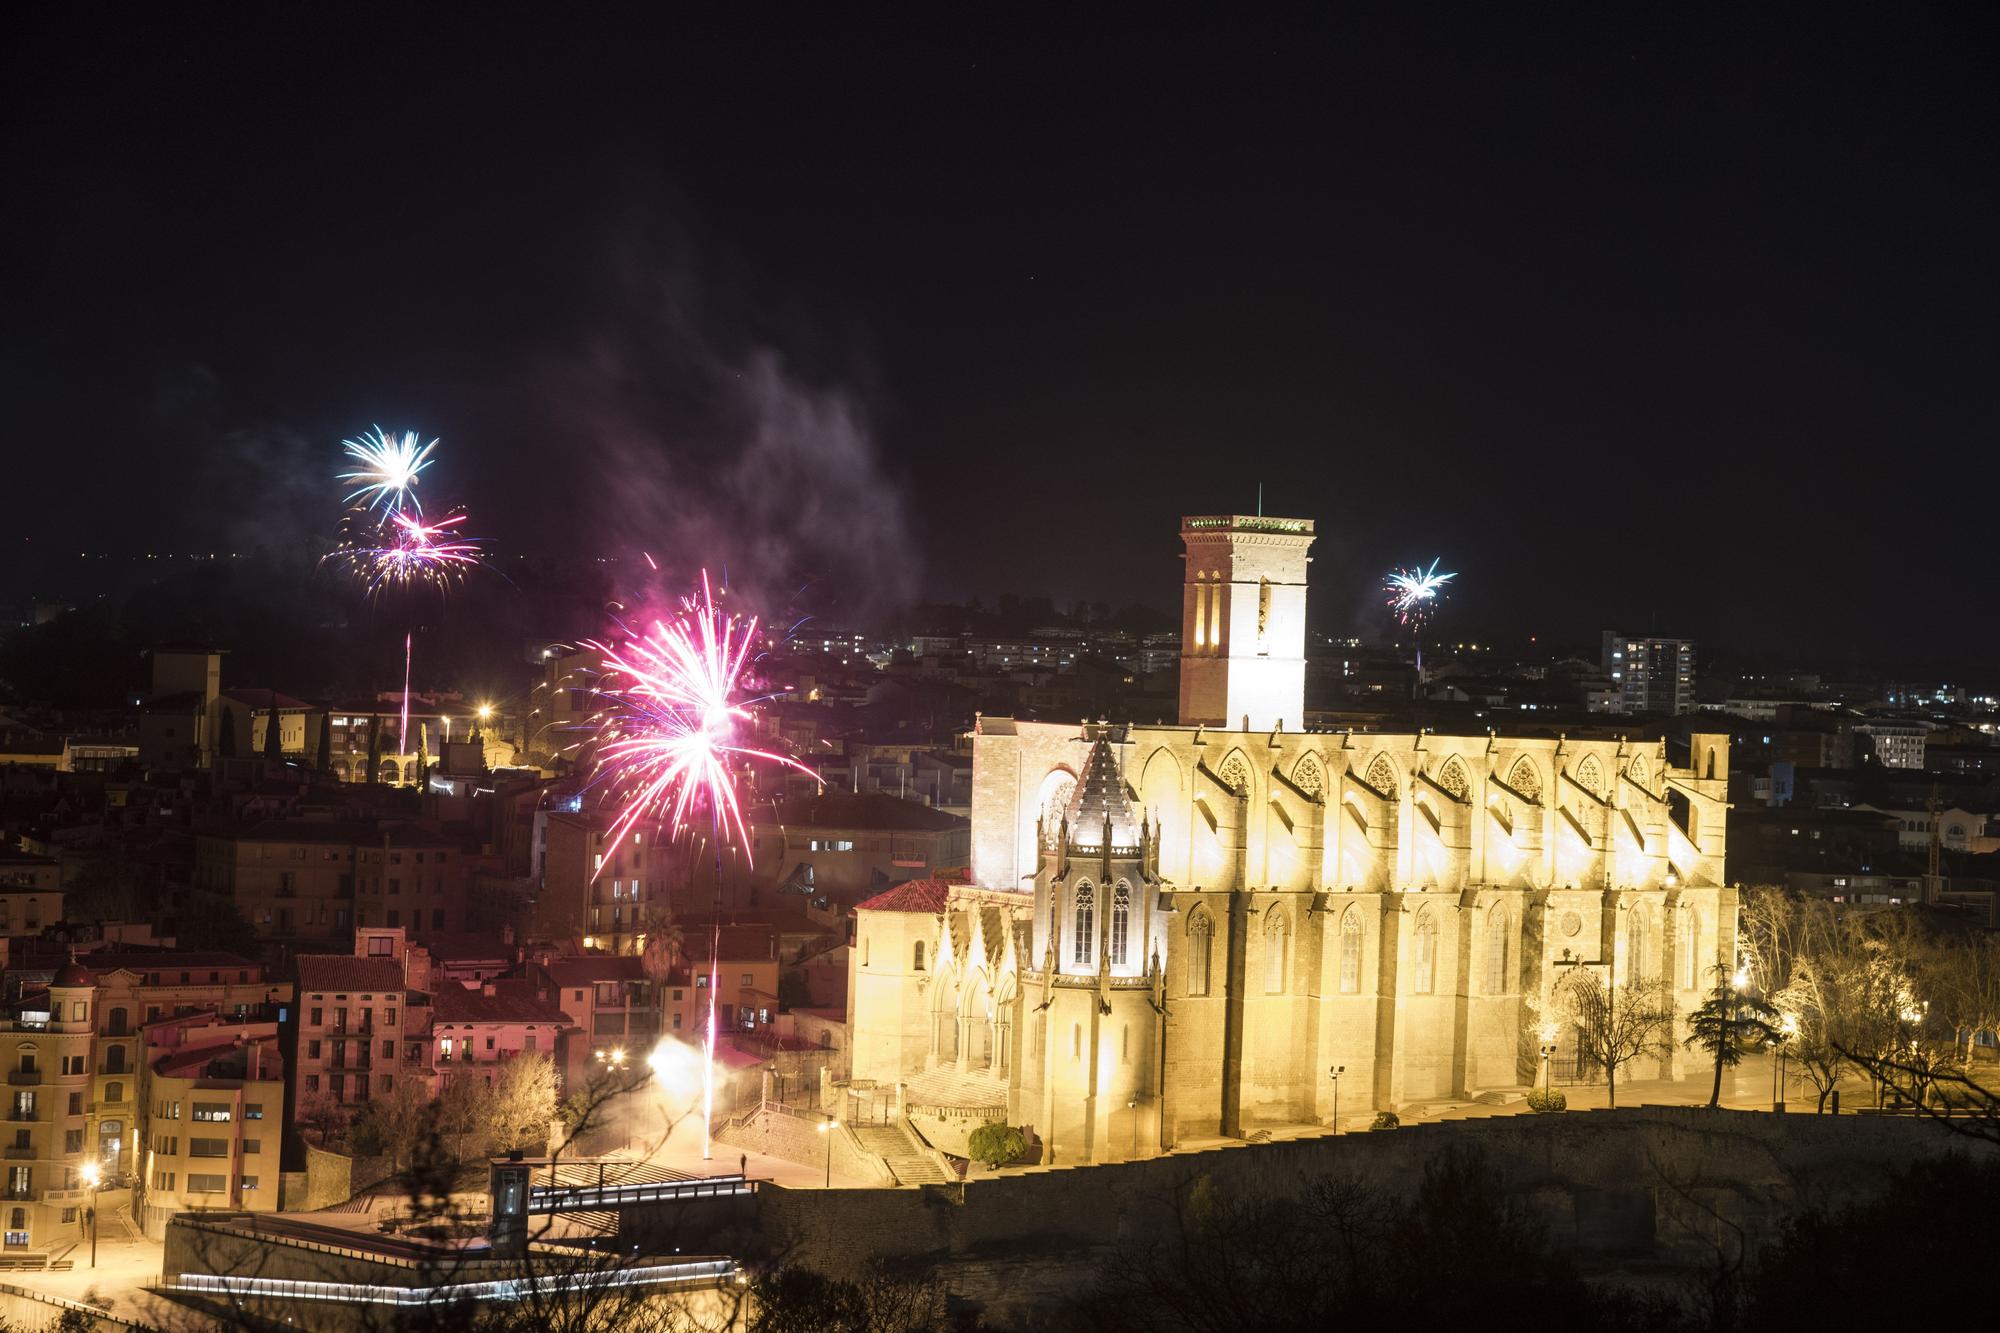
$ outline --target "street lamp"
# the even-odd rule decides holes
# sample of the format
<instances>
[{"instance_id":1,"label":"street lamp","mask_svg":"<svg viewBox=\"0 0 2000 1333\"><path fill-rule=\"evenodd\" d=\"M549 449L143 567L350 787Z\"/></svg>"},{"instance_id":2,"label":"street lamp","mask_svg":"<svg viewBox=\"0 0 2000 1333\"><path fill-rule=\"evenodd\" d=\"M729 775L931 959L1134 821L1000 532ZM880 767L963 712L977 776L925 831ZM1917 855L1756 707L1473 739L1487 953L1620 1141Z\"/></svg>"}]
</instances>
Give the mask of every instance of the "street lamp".
<instances>
[{"instance_id":1,"label":"street lamp","mask_svg":"<svg viewBox=\"0 0 2000 1333\"><path fill-rule=\"evenodd\" d=\"M818 1126L818 1132L826 1139L825 1176L825 1187L830 1189L830 1172L832 1137L831 1131L833 1123L832 1118L828 1117L821 1120Z\"/></svg>"},{"instance_id":2,"label":"street lamp","mask_svg":"<svg viewBox=\"0 0 2000 1333\"><path fill-rule=\"evenodd\" d=\"M1552 1078L1552 1060L1558 1049L1557 1040L1559 1030L1556 1024L1548 1023L1541 1026L1539 1052L1542 1066L1543 1088L1545 1096L1550 1092Z\"/></svg>"},{"instance_id":3,"label":"street lamp","mask_svg":"<svg viewBox=\"0 0 2000 1333\"><path fill-rule=\"evenodd\" d=\"M1341 1066L1330 1066L1329 1071L1329 1076L1333 1086L1333 1109L1332 1126L1334 1131L1337 1135L1340 1131L1338 1111L1339 1103L1338 1080L1345 1071L1345 1065Z\"/></svg>"},{"instance_id":4,"label":"street lamp","mask_svg":"<svg viewBox=\"0 0 2000 1333\"><path fill-rule=\"evenodd\" d=\"M1798 1024L1796 1015L1786 1014L1782 1019L1774 1043L1777 1050L1777 1084L1774 1099L1774 1111L1783 1113L1786 1108L1786 1063L1789 1051L1789 1043L1797 1036Z\"/></svg>"},{"instance_id":5,"label":"street lamp","mask_svg":"<svg viewBox=\"0 0 2000 1333\"><path fill-rule=\"evenodd\" d=\"M1132 1136L1132 1144L1131 1157L1136 1160L1137 1154L1138 1130L1138 1120L1137 1111L1138 1101L1135 1097L1128 1100L1128 1110L1131 1114Z\"/></svg>"},{"instance_id":6,"label":"street lamp","mask_svg":"<svg viewBox=\"0 0 2000 1333\"><path fill-rule=\"evenodd\" d=\"M90 1265L93 1270L97 1262L97 1198L102 1179L102 1168L98 1162L93 1161L85 1164L81 1169L80 1174L83 1182L90 1191L90 1201L84 1216L91 1235L91 1254Z\"/></svg>"}]
</instances>

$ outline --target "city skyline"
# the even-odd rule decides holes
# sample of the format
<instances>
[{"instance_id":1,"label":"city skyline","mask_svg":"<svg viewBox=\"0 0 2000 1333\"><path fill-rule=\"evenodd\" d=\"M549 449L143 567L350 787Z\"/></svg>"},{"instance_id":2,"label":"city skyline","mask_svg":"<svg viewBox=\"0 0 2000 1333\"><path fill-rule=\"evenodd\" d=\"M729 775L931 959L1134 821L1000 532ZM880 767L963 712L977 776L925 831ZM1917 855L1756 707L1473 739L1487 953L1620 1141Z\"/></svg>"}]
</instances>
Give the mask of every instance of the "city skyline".
<instances>
[{"instance_id":1,"label":"city skyline","mask_svg":"<svg viewBox=\"0 0 2000 1333\"><path fill-rule=\"evenodd\" d=\"M1867 656L1882 642L1926 662L1990 653L1996 630L1959 614L1950 571L1978 572L1982 451L1993 424L1978 378L1993 349L1992 173L1978 80L1992 15L1950 10L1824 18L1807 49L1775 14L1740 15L1726 33L1669 18L1631 28L1490 18L1384 24L1299 13L1176 26L1083 15L1061 45L981 15L879 25L868 51L843 54L830 20L681 22L623 17L553 33L504 17L471 27L420 14L382 44L360 24L300 48L280 21L210 30L142 19L100 34L49 11L15 52L13 169L29 203L8 221L20 300L5 331L24 486L42 496L22 534L48 544L85 515L133 549L249 542L307 524L336 443L375 424L440 436L467 461L466 496L507 552L672 550L784 588L821 578L829 610L1018 590L1156 603L1159 526L1217 497L1320 519L1316 584L1333 629L1354 627L1381 569L1438 554L1466 575L1453 617L1466 632L1591 633L1606 623L1775 650Z\"/></svg>"}]
</instances>

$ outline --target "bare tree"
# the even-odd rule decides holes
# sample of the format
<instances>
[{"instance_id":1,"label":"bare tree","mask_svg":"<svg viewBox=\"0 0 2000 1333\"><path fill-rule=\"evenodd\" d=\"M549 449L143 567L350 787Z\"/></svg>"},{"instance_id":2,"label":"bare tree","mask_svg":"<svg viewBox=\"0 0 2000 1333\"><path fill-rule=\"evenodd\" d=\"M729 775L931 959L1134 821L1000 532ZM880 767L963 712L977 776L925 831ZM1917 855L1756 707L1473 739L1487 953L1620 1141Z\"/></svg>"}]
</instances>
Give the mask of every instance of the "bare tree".
<instances>
[{"instance_id":1,"label":"bare tree","mask_svg":"<svg viewBox=\"0 0 2000 1333\"><path fill-rule=\"evenodd\" d=\"M1668 1055L1675 1014L1663 982L1649 979L1608 988L1590 972L1579 970L1561 984L1560 998L1577 1030L1580 1049L1606 1070L1608 1105L1615 1107L1617 1070L1644 1055Z\"/></svg>"},{"instance_id":2,"label":"bare tree","mask_svg":"<svg viewBox=\"0 0 2000 1333\"><path fill-rule=\"evenodd\" d=\"M524 1053L510 1060L484 1101L483 1114L490 1152L497 1153L520 1149L539 1155L547 1150L560 1095L560 1081L553 1062L546 1054Z\"/></svg>"},{"instance_id":3,"label":"bare tree","mask_svg":"<svg viewBox=\"0 0 2000 1333\"><path fill-rule=\"evenodd\" d=\"M2000 1031L2000 938L1981 932L1933 948L1927 961L1927 989L1938 1017L1949 1025L1959 1060L1969 1071L1980 1032Z\"/></svg>"},{"instance_id":4,"label":"bare tree","mask_svg":"<svg viewBox=\"0 0 2000 1333\"><path fill-rule=\"evenodd\" d=\"M1846 1018L1845 1010L1858 992L1866 962L1856 947L1857 940L1835 904L1770 887L1747 889L1741 897L1739 943L1778 1018L1776 1025L1787 1055L1817 1092L1817 1111L1823 1113L1832 1091L1852 1067L1836 1038Z\"/></svg>"}]
</instances>

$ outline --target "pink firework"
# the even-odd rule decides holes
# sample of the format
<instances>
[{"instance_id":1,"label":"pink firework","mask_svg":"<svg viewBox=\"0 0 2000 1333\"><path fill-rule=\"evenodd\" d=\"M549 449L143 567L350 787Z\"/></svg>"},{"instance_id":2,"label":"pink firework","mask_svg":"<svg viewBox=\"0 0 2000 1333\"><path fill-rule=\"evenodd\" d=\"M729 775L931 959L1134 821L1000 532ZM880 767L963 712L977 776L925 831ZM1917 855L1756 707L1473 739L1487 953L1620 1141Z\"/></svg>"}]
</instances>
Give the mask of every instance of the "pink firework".
<instances>
[{"instance_id":1,"label":"pink firework","mask_svg":"<svg viewBox=\"0 0 2000 1333\"><path fill-rule=\"evenodd\" d=\"M410 588L427 585L440 588L455 586L467 571L481 564L485 556L479 541L463 536L455 529L466 520L462 511L430 524L408 513L397 513L381 528L377 546L357 548L354 556L366 575L371 596L389 588Z\"/></svg>"},{"instance_id":2,"label":"pink firework","mask_svg":"<svg viewBox=\"0 0 2000 1333\"><path fill-rule=\"evenodd\" d=\"M717 608L705 571L699 596L686 599L678 617L654 621L651 631L615 647L593 642L585 645L601 654L604 676L598 692L606 704L600 720L595 772L617 807L599 870L642 821L650 820L678 832L700 808L707 808L713 831L719 892L722 842L733 838L749 861L750 846L735 788L732 764L764 759L818 777L790 757L737 743L738 726L751 718L739 694L739 683L756 638L756 618L741 620ZM710 1129L713 1123L720 922L719 910L712 926L703 1088L703 1158L711 1157Z\"/></svg>"},{"instance_id":3,"label":"pink firework","mask_svg":"<svg viewBox=\"0 0 2000 1333\"><path fill-rule=\"evenodd\" d=\"M617 809L607 840L606 859L641 822L648 820L678 832L698 810L707 809L718 838L733 838L749 857L749 845L731 766L752 759L769 761L818 777L789 756L737 743L739 725L751 719L739 694L739 683L756 639L756 618L740 619L717 608L705 573L699 597L688 597L677 617L653 622L651 631L615 647L594 641L584 645L601 654L605 682L598 690L606 705L600 719L595 780L605 785Z\"/></svg>"}]
</instances>

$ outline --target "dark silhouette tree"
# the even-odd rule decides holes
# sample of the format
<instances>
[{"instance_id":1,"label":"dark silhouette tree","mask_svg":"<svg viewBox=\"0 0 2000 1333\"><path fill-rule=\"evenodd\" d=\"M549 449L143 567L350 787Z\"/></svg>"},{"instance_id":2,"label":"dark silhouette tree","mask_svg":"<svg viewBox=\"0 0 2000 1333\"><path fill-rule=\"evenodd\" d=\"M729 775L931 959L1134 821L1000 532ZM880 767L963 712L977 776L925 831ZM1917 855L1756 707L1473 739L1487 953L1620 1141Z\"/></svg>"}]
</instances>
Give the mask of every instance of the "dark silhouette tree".
<instances>
[{"instance_id":1,"label":"dark silhouette tree","mask_svg":"<svg viewBox=\"0 0 2000 1333\"><path fill-rule=\"evenodd\" d=\"M368 735L366 782L371 784L377 781L381 753L380 720L379 714L370 716Z\"/></svg>"},{"instance_id":2,"label":"dark silhouette tree","mask_svg":"<svg viewBox=\"0 0 2000 1333\"><path fill-rule=\"evenodd\" d=\"M263 747L263 758L275 762L281 761L283 757L282 732L281 716L277 707L275 692L272 692Z\"/></svg>"},{"instance_id":3,"label":"dark silhouette tree","mask_svg":"<svg viewBox=\"0 0 2000 1333\"><path fill-rule=\"evenodd\" d=\"M1745 1053L1760 1044L1778 1039L1778 1011L1762 999L1747 993L1746 984L1733 971L1718 965L1714 970L1717 980L1701 1006L1689 1015L1689 1033L1682 1044L1688 1049L1707 1049L1714 1057L1714 1079L1709 1108L1718 1107L1723 1070L1739 1063Z\"/></svg>"},{"instance_id":4,"label":"dark silhouette tree","mask_svg":"<svg viewBox=\"0 0 2000 1333\"><path fill-rule=\"evenodd\" d=\"M322 712L320 716L315 766L318 771L326 773L331 771L331 730L330 713Z\"/></svg>"}]
</instances>

